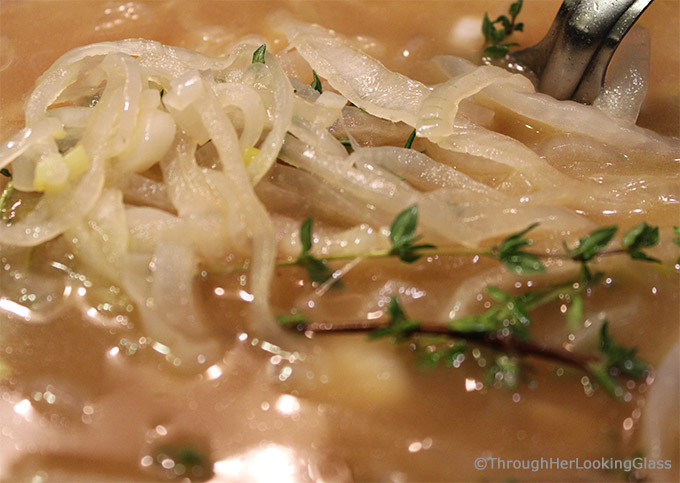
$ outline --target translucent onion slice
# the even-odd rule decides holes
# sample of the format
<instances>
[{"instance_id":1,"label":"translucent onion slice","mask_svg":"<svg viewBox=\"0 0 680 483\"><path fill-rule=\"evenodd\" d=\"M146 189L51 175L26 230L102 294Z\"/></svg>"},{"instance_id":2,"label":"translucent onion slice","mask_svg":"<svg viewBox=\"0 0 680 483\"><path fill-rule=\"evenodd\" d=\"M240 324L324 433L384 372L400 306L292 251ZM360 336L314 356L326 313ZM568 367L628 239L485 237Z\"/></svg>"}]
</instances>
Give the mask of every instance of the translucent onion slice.
<instances>
[{"instance_id":1,"label":"translucent onion slice","mask_svg":"<svg viewBox=\"0 0 680 483\"><path fill-rule=\"evenodd\" d=\"M180 370L193 373L202 369L219 358L221 354L221 346L218 340L210 335L205 315L200 308L196 283L197 260L192 249L186 246L170 243L160 243L151 259L145 256L129 257L124 279L126 291L132 297L141 316L144 331L150 338L166 347L156 347L157 352L168 353L180 359L171 361Z\"/></svg>"},{"instance_id":2,"label":"translucent onion slice","mask_svg":"<svg viewBox=\"0 0 680 483\"><path fill-rule=\"evenodd\" d=\"M254 146L258 143L264 129L266 117L267 116L263 102L256 90L249 86L244 84L230 82L217 84L213 88L223 108L228 109L233 107L239 109L244 120L239 139L239 143L241 151Z\"/></svg>"},{"instance_id":3,"label":"translucent onion slice","mask_svg":"<svg viewBox=\"0 0 680 483\"><path fill-rule=\"evenodd\" d=\"M596 138L601 142L616 146L625 151L630 149L649 150L656 152L677 152L680 148L680 140L663 137L651 131L632 125L628 122L612 118L600 110L571 101L559 101L542 93L508 91L499 86L488 86L479 95L526 118L542 124L560 132L570 132ZM479 68L470 62L460 58L449 56L438 56L433 59L444 72L454 78L464 72L470 72ZM592 126L598 126L595 131Z\"/></svg>"},{"instance_id":4,"label":"translucent onion slice","mask_svg":"<svg viewBox=\"0 0 680 483\"><path fill-rule=\"evenodd\" d=\"M647 90L650 66L650 41L649 32L642 27L636 26L628 33L619 46L608 68L604 87L597 99L593 102L594 106L604 111L610 116L632 124L636 121L645 98Z\"/></svg>"},{"instance_id":5,"label":"translucent onion slice","mask_svg":"<svg viewBox=\"0 0 680 483\"><path fill-rule=\"evenodd\" d=\"M290 45L294 47L318 74L326 79L330 85L353 103L373 115L394 121L402 121L412 126L416 124L417 114L425 97L430 93L430 89L421 83L387 69L383 64L352 46L346 41L333 33L315 25L304 24L285 17L279 17L276 23L289 39Z\"/></svg>"},{"instance_id":6,"label":"translucent onion slice","mask_svg":"<svg viewBox=\"0 0 680 483\"><path fill-rule=\"evenodd\" d=\"M655 373L655 378L646 401L641 428L641 434L646 454L649 458L661 460L676 457L680 448L679 431L680 412L678 404L678 394L680 394L680 344L676 343L665 356L659 365ZM663 481L670 477L672 472L665 472L660 470L652 472L659 481Z\"/></svg>"},{"instance_id":7,"label":"translucent onion slice","mask_svg":"<svg viewBox=\"0 0 680 483\"><path fill-rule=\"evenodd\" d=\"M119 283L121 278L121 268L123 264L123 258L128 248L128 229L122 194L119 190L111 188L103 191L97 202L82 221L65 232L66 239L72 242L75 255L90 268L114 283Z\"/></svg>"},{"instance_id":8,"label":"translucent onion slice","mask_svg":"<svg viewBox=\"0 0 680 483\"><path fill-rule=\"evenodd\" d=\"M534 88L530 81L525 77L519 74L513 74L493 66L482 66L472 71L463 73L436 87L424 101L419 112L416 126L419 136L435 138L447 136L454 131L454 120L458 111L460 102L491 85L501 86L505 89L527 92L532 92Z\"/></svg>"},{"instance_id":9,"label":"translucent onion slice","mask_svg":"<svg viewBox=\"0 0 680 483\"><path fill-rule=\"evenodd\" d=\"M50 105L52 105L62 92L77 79L80 72L79 63L85 59L115 53L138 57L142 66L167 78L173 78L193 69L212 70L225 70L254 45L258 45L254 39L236 46L226 57L215 58L177 47L167 46L155 41L139 39L127 39L119 41L95 43L69 51L57 60L37 81L36 87L25 103L26 123L30 127L42 118Z\"/></svg>"},{"instance_id":10,"label":"translucent onion slice","mask_svg":"<svg viewBox=\"0 0 680 483\"><path fill-rule=\"evenodd\" d=\"M52 140L61 133L63 133L63 125L57 118L49 117L38 121L34 126L24 128L0 146L0 168L5 168L34 144Z\"/></svg>"},{"instance_id":11,"label":"translucent onion slice","mask_svg":"<svg viewBox=\"0 0 680 483\"><path fill-rule=\"evenodd\" d=\"M291 122L293 111L293 87L273 54L265 53L265 64L252 64L245 73L244 77L258 83L263 82L268 88L272 97L272 101L269 108L272 124L271 129L259 147L259 152L247 166L246 171L251 183L256 185L268 171L276 160Z\"/></svg>"}]
</instances>

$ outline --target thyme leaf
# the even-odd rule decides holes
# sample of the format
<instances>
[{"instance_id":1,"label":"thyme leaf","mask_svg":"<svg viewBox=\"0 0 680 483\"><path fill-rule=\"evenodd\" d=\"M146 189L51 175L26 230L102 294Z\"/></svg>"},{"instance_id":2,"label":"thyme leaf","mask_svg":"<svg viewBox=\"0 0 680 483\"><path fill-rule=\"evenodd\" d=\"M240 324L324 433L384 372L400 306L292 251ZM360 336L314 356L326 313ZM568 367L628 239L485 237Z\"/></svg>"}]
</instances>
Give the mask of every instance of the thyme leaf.
<instances>
[{"instance_id":1,"label":"thyme leaf","mask_svg":"<svg viewBox=\"0 0 680 483\"><path fill-rule=\"evenodd\" d=\"M645 378L649 370L649 365L636 357L637 349L636 347L629 348L621 345L613 339L609 333L608 326L609 322L605 321L601 327L599 335L599 347L602 357L600 361L591 363L588 366L589 371L598 383L611 395L615 397L620 397L624 390L617 384L615 378L621 375L640 380Z\"/></svg>"},{"instance_id":2,"label":"thyme leaf","mask_svg":"<svg viewBox=\"0 0 680 483\"><path fill-rule=\"evenodd\" d=\"M571 295L571 302L567 310L565 315L567 323L567 327L573 331L580 329L583 318L584 304L582 296L578 294Z\"/></svg>"},{"instance_id":3,"label":"thyme leaf","mask_svg":"<svg viewBox=\"0 0 680 483\"><path fill-rule=\"evenodd\" d=\"M414 129L410 134L404 146L404 148L408 149L412 149L411 148L416 136L416 129Z\"/></svg>"},{"instance_id":4,"label":"thyme leaf","mask_svg":"<svg viewBox=\"0 0 680 483\"><path fill-rule=\"evenodd\" d=\"M310 85L315 90L321 94L323 91L322 85L320 80L317 74L314 70L312 70L313 80Z\"/></svg>"},{"instance_id":5,"label":"thyme leaf","mask_svg":"<svg viewBox=\"0 0 680 483\"><path fill-rule=\"evenodd\" d=\"M445 343L442 347L437 347L432 350L426 350L421 354L420 361L421 365L429 367L437 367L442 361L447 368L455 367L461 363L468 348L467 342L462 341L458 341L450 345ZM444 338L444 342L449 339Z\"/></svg>"},{"instance_id":6,"label":"thyme leaf","mask_svg":"<svg viewBox=\"0 0 680 483\"><path fill-rule=\"evenodd\" d=\"M675 226L674 225L673 230L675 236L673 240L674 244L680 247L680 226ZM676 260L676 265L680 265L680 257Z\"/></svg>"},{"instance_id":7,"label":"thyme leaf","mask_svg":"<svg viewBox=\"0 0 680 483\"><path fill-rule=\"evenodd\" d=\"M8 178L12 178L12 175L10 171L6 168L2 168L1 170L0 168L0 174Z\"/></svg>"},{"instance_id":8,"label":"thyme leaf","mask_svg":"<svg viewBox=\"0 0 680 483\"><path fill-rule=\"evenodd\" d=\"M302 248L301 253L294 262L306 269L309 277L313 282L322 283L331 278L332 274L332 270L327 266L325 262L315 257L309 253L312 247L312 219L308 218L303 221L299 232Z\"/></svg>"},{"instance_id":9,"label":"thyme leaf","mask_svg":"<svg viewBox=\"0 0 680 483\"><path fill-rule=\"evenodd\" d=\"M278 323L284 326L284 327L295 328L300 331L303 331L310 321L301 313L294 310L290 314L278 315L276 318Z\"/></svg>"},{"instance_id":10,"label":"thyme leaf","mask_svg":"<svg viewBox=\"0 0 680 483\"><path fill-rule=\"evenodd\" d=\"M484 57L492 59L499 59L505 57L509 52L509 47L517 46L517 43L504 41L515 31L523 32L524 28L524 24L515 22L517 17L521 11L523 4L523 0L517 0L511 4L508 10L510 17L505 15L501 15L492 21L485 12L481 27L487 46L482 53Z\"/></svg>"},{"instance_id":11,"label":"thyme leaf","mask_svg":"<svg viewBox=\"0 0 680 483\"><path fill-rule=\"evenodd\" d=\"M339 141L345 148L350 155L353 151L354 150L351 142L349 138L343 138L339 139Z\"/></svg>"},{"instance_id":12,"label":"thyme leaf","mask_svg":"<svg viewBox=\"0 0 680 483\"><path fill-rule=\"evenodd\" d=\"M413 244L420 238L415 236L418 218L418 206L414 204L397 215L390 227L390 240L392 244L392 248L388 254L396 256L405 263L411 263L419 259L421 255L417 253L417 250L435 248L433 244Z\"/></svg>"},{"instance_id":13,"label":"thyme leaf","mask_svg":"<svg viewBox=\"0 0 680 483\"><path fill-rule=\"evenodd\" d=\"M610 334L608 328L609 322L605 321L602 325L600 331L599 347L605 358L605 367L609 370L610 374L617 375L619 373L637 379L641 379L645 377L649 369L649 365L640 360L636 357L637 347L628 348L623 346L616 342Z\"/></svg>"},{"instance_id":14,"label":"thyme leaf","mask_svg":"<svg viewBox=\"0 0 680 483\"><path fill-rule=\"evenodd\" d=\"M166 445L156 449L153 460L156 464L161 465L161 461L170 460L174 463L171 471L164 466L163 469L169 478L177 478L181 476L189 476L193 479L201 481L209 479L212 475L212 463L208 457L193 446L187 445L178 446Z\"/></svg>"},{"instance_id":15,"label":"thyme leaf","mask_svg":"<svg viewBox=\"0 0 680 483\"><path fill-rule=\"evenodd\" d=\"M311 218L306 218L301 225L299 234L301 242L302 248L302 255L307 255L311 249L312 245L312 226L313 222Z\"/></svg>"},{"instance_id":16,"label":"thyme leaf","mask_svg":"<svg viewBox=\"0 0 680 483\"><path fill-rule=\"evenodd\" d=\"M520 13L523 4L523 0L519 0L517 1L512 3L509 8L509 12L513 19Z\"/></svg>"},{"instance_id":17,"label":"thyme leaf","mask_svg":"<svg viewBox=\"0 0 680 483\"><path fill-rule=\"evenodd\" d=\"M617 231L616 226L598 228L579 240L579 245L573 249L569 249L565 242L563 246L568 257L576 261L587 262L591 260L596 255L601 253L606 247L612 239Z\"/></svg>"},{"instance_id":18,"label":"thyme leaf","mask_svg":"<svg viewBox=\"0 0 680 483\"><path fill-rule=\"evenodd\" d=\"M491 249L490 255L499 260L511 271L519 275L529 275L542 272L546 269L536 255L522 250L523 247L533 245L533 240L524 237L527 233L537 227L539 223L534 223L525 229L507 237L502 242Z\"/></svg>"},{"instance_id":19,"label":"thyme leaf","mask_svg":"<svg viewBox=\"0 0 680 483\"><path fill-rule=\"evenodd\" d=\"M265 60L266 44L263 44L255 50L252 57L252 64L261 63L261 64L265 64Z\"/></svg>"},{"instance_id":20,"label":"thyme leaf","mask_svg":"<svg viewBox=\"0 0 680 483\"><path fill-rule=\"evenodd\" d=\"M386 337L390 337L393 343L401 342L409 338L416 331L420 329L420 324L417 320L408 318L405 312L398 301L397 297L391 297L388 307L388 312L390 320L386 326L378 328L369 333L369 339L376 339Z\"/></svg>"},{"instance_id":21,"label":"thyme leaf","mask_svg":"<svg viewBox=\"0 0 680 483\"><path fill-rule=\"evenodd\" d=\"M464 316L451 321L446 325L450 331L457 332L482 333L499 333L502 337L511 335L519 340L529 340L529 333L527 329L531 324L527 302L531 302L535 294L529 293L515 297L493 286L487 286L486 291L489 296L496 304L491 305L483 314ZM543 294L543 290L536 293Z\"/></svg>"},{"instance_id":22,"label":"thyme leaf","mask_svg":"<svg viewBox=\"0 0 680 483\"><path fill-rule=\"evenodd\" d=\"M506 354L498 354L495 358L493 363L487 372L486 381L485 381L487 385L499 385L508 389L512 389L516 388L519 382L520 370L520 366L518 358L509 356Z\"/></svg>"},{"instance_id":23,"label":"thyme leaf","mask_svg":"<svg viewBox=\"0 0 680 483\"><path fill-rule=\"evenodd\" d=\"M653 227L648 225L643 221L625 233L621 241L622 245L628 252L633 259L642 260L661 263L661 261L648 255L642 251L642 248L654 247L659 242L659 232L658 227Z\"/></svg>"}]
</instances>

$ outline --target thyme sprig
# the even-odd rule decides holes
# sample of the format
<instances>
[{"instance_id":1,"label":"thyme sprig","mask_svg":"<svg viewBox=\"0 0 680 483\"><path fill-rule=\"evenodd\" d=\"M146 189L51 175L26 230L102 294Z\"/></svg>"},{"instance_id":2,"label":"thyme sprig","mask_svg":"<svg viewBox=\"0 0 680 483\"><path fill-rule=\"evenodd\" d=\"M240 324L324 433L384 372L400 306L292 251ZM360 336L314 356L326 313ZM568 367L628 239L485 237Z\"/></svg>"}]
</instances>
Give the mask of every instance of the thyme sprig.
<instances>
[{"instance_id":1,"label":"thyme sprig","mask_svg":"<svg viewBox=\"0 0 680 483\"><path fill-rule=\"evenodd\" d=\"M574 247L563 243L564 253L530 252L526 250L534 242L526 235L538 226L535 222L523 230L512 234L490 248L476 250L439 248L431 244L417 244L418 207L414 204L397 215L390 227L391 248L362 254L343 254L318 257L312 256L312 219L306 219L300 227L301 253L296 259L278 262L279 266L298 265L306 269L311 280L320 283L327 281L333 273L328 263L334 260L362 258L395 258L410 264L425 255L470 255L484 256L498 260L511 272L520 275L530 275L546 271L541 259L561 258L581 265L578 279L514 295L491 285L485 288L490 304L484 312L456 318L447 322L424 322L409 317L395 298L391 299L387 307L388 320L367 321L335 321L311 322L299 312L278 318L282 325L302 331L321 332L368 332L371 339L387 337L396 343L435 337L441 338L434 344L428 344L428 351L422 351L425 364L436 365L443 361L448 366L459 364L470 346L483 345L496 351L496 357L490 366L488 380L512 388L518 383L523 357L532 356L572 366L586 373L601 387L618 398L624 392L617 382L619 376L643 380L650 367L636 357L636 349L622 346L609 334L607 321L600 329L598 352L593 354L578 354L559 347L550 347L532 340L530 332L532 310L558 300L568 305L565 315L568 327L573 331L581 327L584 309L583 292L600 281L604 274L592 270L591 265L604 256L628 255L632 261L660 262L643 251L659 243L659 229L642 222L623 234L620 248L608 249L618 230L615 226L598 228L580 239ZM680 228L674 226L674 243L680 245Z\"/></svg>"},{"instance_id":2,"label":"thyme sprig","mask_svg":"<svg viewBox=\"0 0 680 483\"><path fill-rule=\"evenodd\" d=\"M637 380L641 380L645 378L649 370L649 365L636 357L637 347L628 348L621 345L613 339L609 332L608 325L608 321L605 321L600 328L599 339L599 348L601 355L600 360L590 362L587 367L588 371L601 386L612 395L620 397L622 394L622 388L616 384L615 379L620 376L624 376Z\"/></svg>"},{"instance_id":3,"label":"thyme sprig","mask_svg":"<svg viewBox=\"0 0 680 483\"><path fill-rule=\"evenodd\" d=\"M508 11L509 17L505 15L501 15L492 22L486 12L482 24L482 30L487 46L482 53L485 58L498 59L505 57L509 51L509 47L519 45L514 42L506 42L505 39L516 31L523 31L524 27L523 23L517 23L516 19L522 8L523 4L523 0L517 0L511 4ZM495 25L499 25L498 29Z\"/></svg>"},{"instance_id":4,"label":"thyme sprig","mask_svg":"<svg viewBox=\"0 0 680 483\"><path fill-rule=\"evenodd\" d=\"M302 248L301 254L295 259L277 261L278 266L300 265L307 270L312 281L322 283L330 278L333 272L327 263L338 260L394 258L406 263L412 263L424 256L444 255L461 256L482 256L500 261L510 272L524 276L534 275L545 271L545 267L541 260L560 258L570 260L580 265L580 280L585 283L595 278L591 266L598 258L619 255L628 255L631 259L659 263L659 260L648 255L642 250L655 246L659 240L658 228L650 226L643 222L626 232L621 241L622 247L617 249L607 249L617 231L617 227L598 228L579 240L578 245L572 248L563 242L564 253L529 252L525 249L533 245L533 240L527 237L528 233L538 227L537 222L520 231L509 235L499 243L489 248L472 249L439 247L429 243L415 243L422 238L416 235L418 219L418 207L414 204L398 214L391 225L389 238L392 246L389 250L380 250L364 253L342 253L315 257L310 254L312 246L311 232L312 222L311 218L305 219L300 229ZM569 316L571 320L580 319L578 308L579 301Z\"/></svg>"},{"instance_id":5,"label":"thyme sprig","mask_svg":"<svg viewBox=\"0 0 680 483\"><path fill-rule=\"evenodd\" d=\"M527 328L531 325L530 311L574 290L580 290L575 282L513 296L494 288L486 291L496 303L480 315L462 317L443 323L412 319L406 313L396 297L392 297L387 310L389 320L376 320L310 322L302 316L279 320L285 325L303 332L325 333L346 332L367 332L369 339L388 338L394 343L415 342L426 364L437 365L442 361L449 367L459 364L471 347L486 346L497 352L488 374L487 382L501 380L506 387L515 387L520 377L520 359L531 356L561 364L566 364L588 374L610 394L619 398L623 393L617 380L620 376L643 381L649 370L649 366L635 356L638 349L625 347L614 340L608 330L608 321L604 322L599 334L598 352L587 354L575 353L560 347L552 347L531 339ZM434 342L439 346L432 351L432 335L444 338ZM426 351L418 343L418 338L427 338Z\"/></svg>"}]
</instances>

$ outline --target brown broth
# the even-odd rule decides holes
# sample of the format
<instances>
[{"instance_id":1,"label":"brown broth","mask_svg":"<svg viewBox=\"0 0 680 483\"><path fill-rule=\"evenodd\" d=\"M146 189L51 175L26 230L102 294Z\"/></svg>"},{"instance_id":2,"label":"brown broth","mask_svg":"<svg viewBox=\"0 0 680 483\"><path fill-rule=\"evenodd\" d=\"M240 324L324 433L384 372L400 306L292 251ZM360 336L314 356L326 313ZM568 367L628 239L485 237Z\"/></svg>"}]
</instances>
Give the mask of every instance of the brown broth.
<instances>
[{"instance_id":1,"label":"brown broth","mask_svg":"<svg viewBox=\"0 0 680 483\"><path fill-rule=\"evenodd\" d=\"M513 390L476 388L490 362L488 350L467 358L459 369L422 369L406 346L367 341L357 334L271 341L304 353L306 360L289 365L285 357L261 349L242 320L248 304L238 296L238 282L227 276L212 273L201 278L206 307L210 310L214 336L225 342L225 356L216 368L192 377L177 374L144 337L124 302L110 312L125 317L123 327L101 327L71 311L48 323L31 325L7 316L0 320L0 353L12 372L0 390L0 478L7 480L161 480L173 474L147 462L161 447L193 445L215 463L216 476L244 479L239 461L248 461L261 477L279 481L297 481L315 474L328 478L349 476L361 481L599 480L621 479L621 473L590 470L475 470L473 463L479 457L531 460L542 458L626 458L640 449L638 432L648 386L642 382L631 386L629 401L617 402L601 391L587 395L578 372L529 358L531 380ZM474 59L480 45L455 45L448 41L453 23L465 15L501 14L509 1L422 1L414 2L375 1L235 2L1 2L0 7L0 137L6 138L22 125L21 104L36 78L60 55L73 47L97 41L141 37L213 53L242 35L255 32L271 37L274 51L283 44L265 24L268 12L284 7L303 20L314 21L349 36L357 35L379 39L375 52L391 68L427 82L440 79L426 59L447 52ZM647 266L642 270L613 262L606 265L612 281L586 298L587 314L603 311L621 317L611 325L621 343L638 345L641 357L655 365L678 339L679 284L677 274ZM344 279L349 291L331 291L315 307L316 317L350 317L366 312L366 293L378 299L383 287L401 287L408 312L424 319L440 318L454 290L495 263L452 257L434 257L406 267L385 261L361 265ZM657 0L639 22L650 29L653 43L651 87L638 124L665 134L679 134L679 7L676 0ZM310 287L296 269L278 269L271 301L277 314L310 297ZM527 1L523 18L528 30L519 41L529 46L544 34L559 2ZM571 342L557 303L537 313L536 339L558 345ZM665 226L678 209L654 212ZM677 477L680 461L675 457L670 477ZM91 305L97 305L94 288L86 294ZM631 220L615 219L610 222L629 225ZM508 122L504 129L520 129Z\"/></svg>"}]
</instances>

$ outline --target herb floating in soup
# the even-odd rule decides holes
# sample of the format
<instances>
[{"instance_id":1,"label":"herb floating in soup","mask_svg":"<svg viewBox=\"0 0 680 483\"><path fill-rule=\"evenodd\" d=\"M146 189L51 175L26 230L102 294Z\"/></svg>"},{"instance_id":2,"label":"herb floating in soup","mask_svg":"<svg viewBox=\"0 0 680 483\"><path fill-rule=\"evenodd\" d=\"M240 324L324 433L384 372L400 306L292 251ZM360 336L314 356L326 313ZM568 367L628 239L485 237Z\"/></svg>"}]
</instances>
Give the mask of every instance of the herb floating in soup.
<instances>
[{"instance_id":1,"label":"herb floating in soup","mask_svg":"<svg viewBox=\"0 0 680 483\"><path fill-rule=\"evenodd\" d=\"M31 91L22 82L39 62L23 63L24 39L45 23L25 24L26 13L53 13L53 2L2 4L0 76L4 91L0 120L5 140L0 149L0 383L0 473L5 480L300 481L674 480L678 478L680 197L679 140L641 127L650 105L672 106L653 51L647 102L647 74L636 59L650 47L640 31L620 45L601 98L591 107L538 94L529 79L480 61L504 56L517 41L531 45L547 25L536 2L421 2L415 15L414 2L286 2L229 2L229 20L220 1L181 4L130 2L118 6L78 3L88 30L71 51L63 43L45 42L45 49L60 48ZM678 19L677 7L658 0L648 14ZM660 113L656 129L667 134L677 128ZM678 52L670 52L661 68L678 63ZM376 19L385 17L391 26L381 30ZM639 90L625 87L634 73ZM23 100L21 126L14 108ZM651 41L666 31L652 26Z\"/></svg>"}]
</instances>

